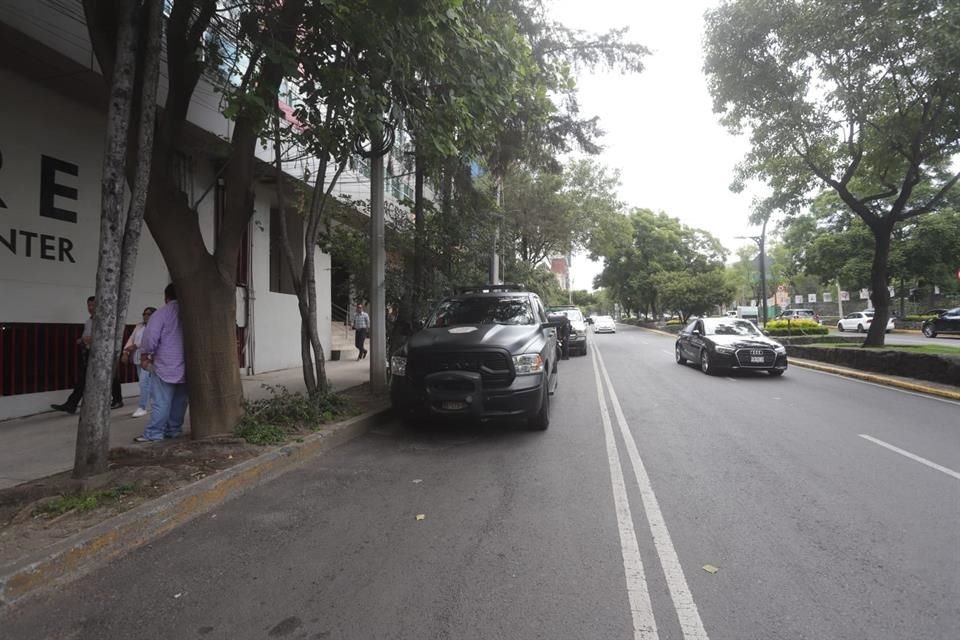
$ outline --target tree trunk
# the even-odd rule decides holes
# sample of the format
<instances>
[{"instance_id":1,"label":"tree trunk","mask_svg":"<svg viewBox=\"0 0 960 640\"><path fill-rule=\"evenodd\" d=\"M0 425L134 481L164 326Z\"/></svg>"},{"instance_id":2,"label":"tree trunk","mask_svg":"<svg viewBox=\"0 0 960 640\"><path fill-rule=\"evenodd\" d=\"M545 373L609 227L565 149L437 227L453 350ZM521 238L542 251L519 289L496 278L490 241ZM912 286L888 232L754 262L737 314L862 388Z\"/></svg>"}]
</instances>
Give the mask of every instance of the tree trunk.
<instances>
[{"instance_id":1,"label":"tree trunk","mask_svg":"<svg viewBox=\"0 0 960 640\"><path fill-rule=\"evenodd\" d=\"M453 254L454 240L452 236L453 222L453 198L454 178L457 170L456 157L445 159L441 178L440 221L443 255L443 265L442 270L447 282L453 281Z\"/></svg>"},{"instance_id":2,"label":"tree trunk","mask_svg":"<svg viewBox=\"0 0 960 640\"><path fill-rule=\"evenodd\" d=\"M101 216L98 265L96 277L96 305L93 323L93 334L89 352L84 397L78 426L73 475L80 478L107 471L108 462L112 381L115 373L117 334L117 307L122 261L121 252L125 227L124 220L125 172L127 160L127 148L136 73L136 25L138 17L137 5L131 2L124 4L119 20L116 47L116 58L111 79L101 191Z\"/></svg>"},{"instance_id":3,"label":"tree trunk","mask_svg":"<svg viewBox=\"0 0 960 640\"><path fill-rule=\"evenodd\" d=\"M885 331L889 317L890 305L890 300L887 268L893 227L893 223L882 220L870 226L874 236L875 248L871 273L871 285L872 289L870 297L874 310L874 316L863 346L883 346L885 341Z\"/></svg>"},{"instance_id":4,"label":"tree trunk","mask_svg":"<svg viewBox=\"0 0 960 640\"><path fill-rule=\"evenodd\" d=\"M173 279L181 309L180 318L187 358L187 385L190 401L191 433L194 440L232 433L240 417L243 396L239 370L236 333L236 286L232 272L224 273L211 255L197 261L193 270L181 276L174 274ZM180 260L167 261L174 264Z\"/></svg>"}]
</instances>

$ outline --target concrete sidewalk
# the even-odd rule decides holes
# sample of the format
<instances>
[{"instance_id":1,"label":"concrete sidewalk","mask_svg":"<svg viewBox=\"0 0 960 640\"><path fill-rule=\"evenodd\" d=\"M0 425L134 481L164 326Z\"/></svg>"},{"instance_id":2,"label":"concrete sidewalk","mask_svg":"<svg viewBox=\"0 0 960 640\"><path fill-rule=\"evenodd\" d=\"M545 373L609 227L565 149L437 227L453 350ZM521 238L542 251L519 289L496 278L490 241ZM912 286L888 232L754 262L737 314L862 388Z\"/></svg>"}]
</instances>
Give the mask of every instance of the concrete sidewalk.
<instances>
[{"instance_id":1,"label":"concrete sidewalk","mask_svg":"<svg viewBox=\"0 0 960 640\"><path fill-rule=\"evenodd\" d=\"M78 416L51 412L0 422L0 489L68 470L73 467ZM254 400L269 396L263 385L282 386L294 392L304 390L301 368L296 368L261 374L242 378L245 397ZM334 390L342 390L369 382L370 360L340 360L326 362L327 379ZM137 397L124 398L125 406L113 411L111 423L111 446L127 445L142 432L149 417L132 418L131 413L136 409ZM190 418L188 413L185 428L188 432Z\"/></svg>"}]
</instances>

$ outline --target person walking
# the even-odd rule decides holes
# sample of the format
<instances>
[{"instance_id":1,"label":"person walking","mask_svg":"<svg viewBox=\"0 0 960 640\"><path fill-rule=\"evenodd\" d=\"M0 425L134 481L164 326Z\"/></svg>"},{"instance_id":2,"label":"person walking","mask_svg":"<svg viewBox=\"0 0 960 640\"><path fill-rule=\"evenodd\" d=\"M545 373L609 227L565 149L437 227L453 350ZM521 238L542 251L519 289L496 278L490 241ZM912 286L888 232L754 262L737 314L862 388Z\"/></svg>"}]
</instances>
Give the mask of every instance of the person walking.
<instances>
[{"instance_id":1,"label":"person walking","mask_svg":"<svg viewBox=\"0 0 960 640\"><path fill-rule=\"evenodd\" d=\"M370 320L369 315L365 312L362 303L356 304L356 313L354 317L353 325L355 330L355 345L359 352L358 356L358 360L366 357L367 351L365 348L365 343L370 325Z\"/></svg>"},{"instance_id":2,"label":"person walking","mask_svg":"<svg viewBox=\"0 0 960 640\"><path fill-rule=\"evenodd\" d=\"M179 316L179 306L174 285L170 283L165 290L165 305L153 313L143 333L140 346L141 368L151 370L150 392L152 409L150 420L142 435L133 440L138 443L152 442L177 437L181 434L188 403L183 337Z\"/></svg>"},{"instance_id":3,"label":"person walking","mask_svg":"<svg viewBox=\"0 0 960 640\"><path fill-rule=\"evenodd\" d=\"M92 339L93 318L96 306L96 299L93 295L87 298L88 319L84 323L84 327L81 337L76 340L76 344L80 350L78 377L75 381L74 388L67 400L61 404L50 404L52 409L70 414L74 414L83 398L86 380L86 375ZM120 382L115 369L112 379L111 393L112 397L111 409L116 409L123 406Z\"/></svg>"},{"instance_id":4,"label":"person walking","mask_svg":"<svg viewBox=\"0 0 960 640\"><path fill-rule=\"evenodd\" d=\"M157 309L153 307L146 307L142 315L142 322L136 325L124 347L121 357L121 362L125 364L131 360L136 364L140 393L137 409L131 415L135 418L146 415L150 407L151 372L141 366L140 349L143 333L150 318Z\"/></svg>"}]
</instances>

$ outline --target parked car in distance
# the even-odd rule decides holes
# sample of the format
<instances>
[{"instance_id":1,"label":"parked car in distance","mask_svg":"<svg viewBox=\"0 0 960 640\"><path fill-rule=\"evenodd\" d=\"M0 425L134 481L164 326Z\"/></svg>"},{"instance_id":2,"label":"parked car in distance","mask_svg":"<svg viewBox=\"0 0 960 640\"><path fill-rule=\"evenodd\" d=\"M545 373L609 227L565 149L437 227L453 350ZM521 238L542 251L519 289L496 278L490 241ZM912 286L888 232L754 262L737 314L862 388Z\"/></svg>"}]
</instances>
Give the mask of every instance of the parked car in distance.
<instances>
[{"instance_id":1,"label":"parked car in distance","mask_svg":"<svg viewBox=\"0 0 960 640\"><path fill-rule=\"evenodd\" d=\"M578 353L585 356L588 348L587 341L587 322L582 313L576 306L551 306L546 308L547 315L558 314L564 314L567 318L570 324L570 333L567 346L570 354Z\"/></svg>"},{"instance_id":2,"label":"parked car in distance","mask_svg":"<svg viewBox=\"0 0 960 640\"><path fill-rule=\"evenodd\" d=\"M393 408L402 416L490 419L488 418L526 417L530 429L543 430L549 426L550 396L556 390L558 370L557 324L549 321L539 296L518 285L483 285L461 291L442 300L434 309L422 329L413 333L391 357L390 395Z\"/></svg>"},{"instance_id":3,"label":"parked car in distance","mask_svg":"<svg viewBox=\"0 0 960 640\"><path fill-rule=\"evenodd\" d=\"M775 319L790 320L798 320L803 319L808 320L812 320L820 324L820 319L817 313L811 309L786 309L779 314Z\"/></svg>"},{"instance_id":4,"label":"parked car in distance","mask_svg":"<svg viewBox=\"0 0 960 640\"><path fill-rule=\"evenodd\" d=\"M922 325L922 332L926 337L933 338L942 333L945 334L949 333L952 334L960 333L960 307L946 310L938 317L924 321Z\"/></svg>"},{"instance_id":5,"label":"parked car in distance","mask_svg":"<svg viewBox=\"0 0 960 640\"><path fill-rule=\"evenodd\" d=\"M847 331L854 331L864 333L868 331L872 322L874 315L874 310L868 310L850 313L838 321L837 327L838 331L842 332ZM891 317L888 321L885 331L889 332L895 329L895 320Z\"/></svg>"},{"instance_id":6,"label":"parked car in distance","mask_svg":"<svg viewBox=\"0 0 960 640\"><path fill-rule=\"evenodd\" d=\"M611 316L598 316L594 321L594 333L616 333L616 324Z\"/></svg>"},{"instance_id":7,"label":"parked car in distance","mask_svg":"<svg viewBox=\"0 0 960 640\"><path fill-rule=\"evenodd\" d=\"M707 375L723 369L764 370L774 376L781 376L786 370L788 365L786 349L783 345L765 335L750 321L738 318L718 317L693 319L680 333L675 344L675 359L678 364L695 363Z\"/></svg>"}]
</instances>

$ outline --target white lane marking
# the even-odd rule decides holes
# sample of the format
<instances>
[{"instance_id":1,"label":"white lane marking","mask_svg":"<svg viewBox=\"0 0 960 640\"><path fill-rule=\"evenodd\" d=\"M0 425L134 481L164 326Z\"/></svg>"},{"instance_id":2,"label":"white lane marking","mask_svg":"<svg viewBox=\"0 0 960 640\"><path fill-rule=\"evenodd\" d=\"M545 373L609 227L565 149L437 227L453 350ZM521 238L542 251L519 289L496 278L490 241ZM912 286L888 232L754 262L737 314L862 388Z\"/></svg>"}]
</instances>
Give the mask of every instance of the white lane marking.
<instances>
[{"instance_id":1,"label":"white lane marking","mask_svg":"<svg viewBox=\"0 0 960 640\"><path fill-rule=\"evenodd\" d=\"M640 493L656 549L663 569L670 594L678 616L683 636L687 640L709 640L686 580L675 548L673 544L647 472L641 458L635 441L631 433L599 350L594 349L594 357L598 361L622 436L639 485Z\"/></svg>"},{"instance_id":2,"label":"white lane marking","mask_svg":"<svg viewBox=\"0 0 960 640\"><path fill-rule=\"evenodd\" d=\"M864 434L859 434L860 437L892 451L943 473L956 479L960 480L960 473L921 457L871 436Z\"/></svg>"},{"instance_id":3,"label":"white lane marking","mask_svg":"<svg viewBox=\"0 0 960 640\"><path fill-rule=\"evenodd\" d=\"M795 371L799 370L814 373L831 376L848 381L876 387L884 390L893 391L926 399L939 401L956 406L960 406L960 402L946 398L908 390L850 377L832 373L816 369L811 369L797 363L791 371Z\"/></svg>"},{"instance_id":4,"label":"white lane marking","mask_svg":"<svg viewBox=\"0 0 960 640\"><path fill-rule=\"evenodd\" d=\"M596 348L590 351L593 355L594 371L607 450L624 567L635 640L655 640L659 638L646 581L644 569L636 536L623 473L620 463L619 453L596 362Z\"/></svg>"},{"instance_id":5,"label":"white lane marking","mask_svg":"<svg viewBox=\"0 0 960 640\"><path fill-rule=\"evenodd\" d=\"M675 353L673 351L663 350L663 354L664 353L668 355L675 355Z\"/></svg>"},{"instance_id":6,"label":"white lane marking","mask_svg":"<svg viewBox=\"0 0 960 640\"><path fill-rule=\"evenodd\" d=\"M726 379L732 382L736 382L737 380L734 378L730 377L726 377Z\"/></svg>"}]
</instances>

